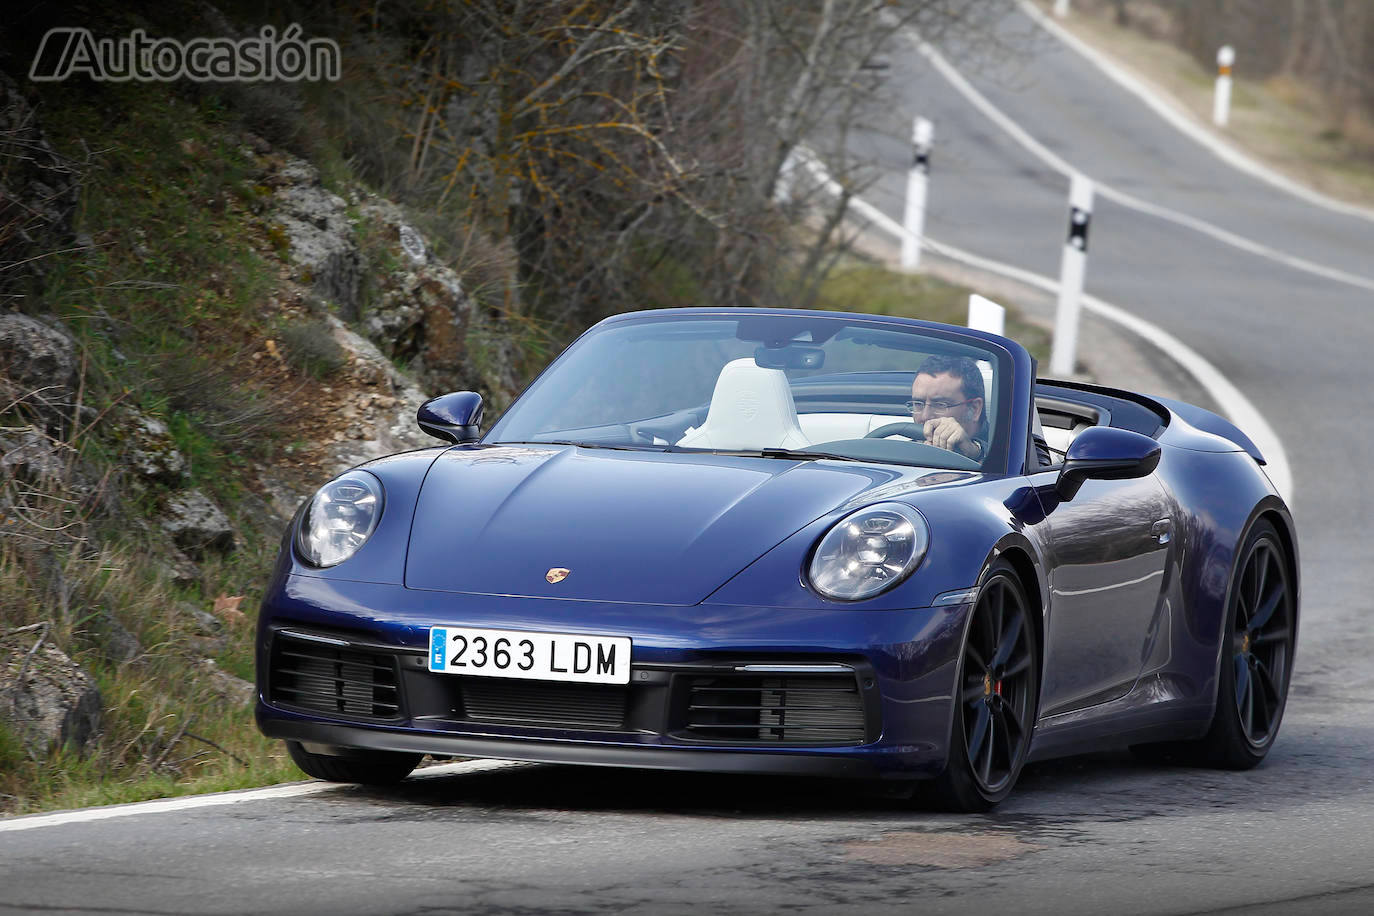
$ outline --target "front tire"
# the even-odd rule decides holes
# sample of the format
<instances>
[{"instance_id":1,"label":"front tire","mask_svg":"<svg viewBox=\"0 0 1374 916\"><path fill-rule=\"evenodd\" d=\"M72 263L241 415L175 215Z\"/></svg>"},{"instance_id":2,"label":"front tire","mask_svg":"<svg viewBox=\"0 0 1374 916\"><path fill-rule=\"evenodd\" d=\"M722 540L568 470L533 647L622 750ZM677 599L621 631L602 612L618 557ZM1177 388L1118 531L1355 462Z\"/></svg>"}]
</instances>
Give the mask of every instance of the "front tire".
<instances>
[{"instance_id":1,"label":"front tire","mask_svg":"<svg viewBox=\"0 0 1374 916\"><path fill-rule=\"evenodd\" d=\"M960 658L948 759L945 771L932 783L930 798L938 807L961 812L986 812L1010 794L1028 754L1036 716L1039 681L1036 626L1018 576L1010 565L1000 562L993 566L979 591Z\"/></svg>"},{"instance_id":2,"label":"front tire","mask_svg":"<svg viewBox=\"0 0 1374 916\"><path fill-rule=\"evenodd\" d=\"M289 754L298 767L310 776L332 782L372 785L391 785L407 777L423 757L418 754L364 750L357 750L346 756L323 755L307 751L300 742L288 740L286 744Z\"/></svg>"}]
</instances>

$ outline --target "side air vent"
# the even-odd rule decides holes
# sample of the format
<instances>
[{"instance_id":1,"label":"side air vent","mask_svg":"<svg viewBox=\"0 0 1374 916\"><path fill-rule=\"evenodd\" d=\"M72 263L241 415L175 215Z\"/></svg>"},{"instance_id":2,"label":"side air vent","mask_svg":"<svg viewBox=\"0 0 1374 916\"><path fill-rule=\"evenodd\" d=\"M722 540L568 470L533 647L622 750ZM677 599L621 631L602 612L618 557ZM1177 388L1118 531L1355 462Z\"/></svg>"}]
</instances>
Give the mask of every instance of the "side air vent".
<instances>
[{"instance_id":1,"label":"side air vent","mask_svg":"<svg viewBox=\"0 0 1374 916\"><path fill-rule=\"evenodd\" d=\"M269 680L269 699L274 705L304 709L335 715L372 720L395 720L402 717L396 659L393 655L358 647L334 645L335 640L319 641L278 631L272 645Z\"/></svg>"},{"instance_id":2,"label":"side air vent","mask_svg":"<svg viewBox=\"0 0 1374 916\"><path fill-rule=\"evenodd\" d=\"M736 743L769 744L854 745L866 742L864 705L853 673L829 675L782 676L693 676L685 679L687 693L685 731L688 737Z\"/></svg>"}]
</instances>

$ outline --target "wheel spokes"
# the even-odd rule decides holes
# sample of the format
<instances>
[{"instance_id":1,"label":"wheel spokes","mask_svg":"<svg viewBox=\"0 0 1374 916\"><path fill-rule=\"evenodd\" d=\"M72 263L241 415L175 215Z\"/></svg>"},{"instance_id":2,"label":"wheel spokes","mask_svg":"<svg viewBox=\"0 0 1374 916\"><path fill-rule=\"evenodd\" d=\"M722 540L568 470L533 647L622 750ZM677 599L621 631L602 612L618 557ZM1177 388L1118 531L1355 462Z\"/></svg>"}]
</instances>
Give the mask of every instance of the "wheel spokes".
<instances>
[{"instance_id":1,"label":"wheel spokes","mask_svg":"<svg viewBox=\"0 0 1374 916\"><path fill-rule=\"evenodd\" d=\"M1015 729L1015 737L1019 738L1025 731L1025 727L1019 712L1014 703L1008 703L1003 705L1001 712L1005 721L1005 725ZM1014 742L1009 740L1009 746ZM1010 732L1008 732L1009 738L1011 737Z\"/></svg>"},{"instance_id":2,"label":"wheel spokes","mask_svg":"<svg viewBox=\"0 0 1374 916\"><path fill-rule=\"evenodd\" d=\"M1267 546L1259 545L1252 555L1251 562L1255 568L1254 587L1250 604L1251 617L1249 623L1251 629L1262 625L1255 620L1265 593L1265 587L1268 577L1270 553Z\"/></svg>"},{"instance_id":3,"label":"wheel spokes","mask_svg":"<svg viewBox=\"0 0 1374 916\"><path fill-rule=\"evenodd\" d=\"M980 672L986 670L988 667L982 656L972 644L971 638L965 650L966 661L972 661L972 668ZM965 672L968 672L971 668L966 664Z\"/></svg>"},{"instance_id":4,"label":"wheel spokes","mask_svg":"<svg viewBox=\"0 0 1374 916\"><path fill-rule=\"evenodd\" d=\"M980 703L968 738L968 752L970 761L976 761L984 747L985 743L990 743L991 719L991 712L986 703Z\"/></svg>"},{"instance_id":5,"label":"wheel spokes","mask_svg":"<svg viewBox=\"0 0 1374 916\"><path fill-rule=\"evenodd\" d=\"M1256 659L1254 669L1254 679L1259 682L1260 692L1267 706L1277 707L1281 700L1281 696L1275 674L1263 661Z\"/></svg>"},{"instance_id":6,"label":"wheel spokes","mask_svg":"<svg viewBox=\"0 0 1374 916\"><path fill-rule=\"evenodd\" d=\"M1254 661L1251 673L1252 716L1250 724L1251 728L1249 735L1252 740L1261 739L1267 731L1273 710L1270 699L1264 686L1265 677L1259 670L1258 660Z\"/></svg>"},{"instance_id":7,"label":"wheel spokes","mask_svg":"<svg viewBox=\"0 0 1374 916\"><path fill-rule=\"evenodd\" d=\"M1247 560L1243 570L1237 599L1236 618L1236 629L1241 630L1248 628L1250 618L1253 614L1257 599L1254 589L1256 571L1253 553Z\"/></svg>"},{"instance_id":8,"label":"wheel spokes","mask_svg":"<svg viewBox=\"0 0 1374 916\"><path fill-rule=\"evenodd\" d=\"M1002 769L1009 774L1012 766L1012 759L1015 753L1015 744L1012 738L1007 718L1000 714L994 717L995 727L1001 738L1000 744L1002 752L1001 756Z\"/></svg>"},{"instance_id":9,"label":"wheel spokes","mask_svg":"<svg viewBox=\"0 0 1374 916\"><path fill-rule=\"evenodd\" d=\"M1006 665L1019 642L1023 623L1023 616L1018 610L1006 624L1005 629L1000 631L998 647L991 666L997 668Z\"/></svg>"},{"instance_id":10,"label":"wheel spokes","mask_svg":"<svg viewBox=\"0 0 1374 916\"><path fill-rule=\"evenodd\" d=\"M989 602L992 613L990 622L989 635L994 656L998 649L998 641L1002 632L1005 609L1005 600L1006 588L1000 581L993 591L995 598Z\"/></svg>"},{"instance_id":11,"label":"wheel spokes","mask_svg":"<svg viewBox=\"0 0 1374 916\"><path fill-rule=\"evenodd\" d=\"M1003 672L1003 680L1010 680L1023 673L1029 670L1031 663L1031 658L1028 652L1007 664Z\"/></svg>"},{"instance_id":12,"label":"wheel spokes","mask_svg":"<svg viewBox=\"0 0 1374 916\"><path fill-rule=\"evenodd\" d=\"M1272 590L1262 598L1248 623L1248 629L1255 631L1263 630L1270 621L1276 611L1284 601L1286 591L1281 582L1275 584Z\"/></svg>"},{"instance_id":13,"label":"wheel spokes","mask_svg":"<svg viewBox=\"0 0 1374 916\"><path fill-rule=\"evenodd\" d=\"M993 753L996 743L991 720L989 719L987 731L987 739L984 743L981 763L979 767L979 775L984 785L989 787L991 783L991 770L993 758Z\"/></svg>"},{"instance_id":14,"label":"wheel spokes","mask_svg":"<svg viewBox=\"0 0 1374 916\"><path fill-rule=\"evenodd\" d=\"M1253 703L1252 686L1249 665L1244 655L1237 655L1234 659L1236 686L1235 694L1242 725L1247 734L1252 734L1253 710Z\"/></svg>"}]
</instances>

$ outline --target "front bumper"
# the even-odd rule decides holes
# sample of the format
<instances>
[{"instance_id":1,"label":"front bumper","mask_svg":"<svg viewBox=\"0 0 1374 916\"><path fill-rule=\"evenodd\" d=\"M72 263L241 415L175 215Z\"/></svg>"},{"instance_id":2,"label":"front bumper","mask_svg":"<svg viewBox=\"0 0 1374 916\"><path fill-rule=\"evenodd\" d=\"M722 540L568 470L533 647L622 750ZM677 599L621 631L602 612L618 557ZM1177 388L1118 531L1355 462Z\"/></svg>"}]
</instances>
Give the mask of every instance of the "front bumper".
<instances>
[{"instance_id":1,"label":"front bumper","mask_svg":"<svg viewBox=\"0 0 1374 916\"><path fill-rule=\"evenodd\" d=\"M840 609L819 615L781 609L602 605L424 592L396 587L289 577L264 603L258 639L259 726L267 736L304 742L316 753L340 753L356 748L549 762L722 772L826 775L855 778L910 778L934 775L944 767L958 646L967 612L966 606L875 612ZM430 625L510 626L563 632L580 631L633 638L631 680L627 686L573 685L429 673L427 666L427 630Z\"/></svg>"}]
</instances>

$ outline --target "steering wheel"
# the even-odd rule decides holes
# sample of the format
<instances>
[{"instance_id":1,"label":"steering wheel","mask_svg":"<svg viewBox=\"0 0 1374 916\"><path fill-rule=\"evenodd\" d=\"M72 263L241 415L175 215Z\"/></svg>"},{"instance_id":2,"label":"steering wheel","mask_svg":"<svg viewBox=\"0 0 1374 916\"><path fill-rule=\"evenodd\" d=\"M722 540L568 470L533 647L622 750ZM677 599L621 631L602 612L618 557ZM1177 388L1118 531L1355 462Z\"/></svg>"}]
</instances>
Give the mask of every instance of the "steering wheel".
<instances>
[{"instance_id":1,"label":"steering wheel","mask_svg":"<svg viewBox=\"0 0 1374 916\"><path fill-rule=\"evenodd\" d=\"M924 441L924 425L909 421L886 424L867 433L864 438L883 438L893 435L901 435L914 441Z\"/></svg>"}]
</instances>

